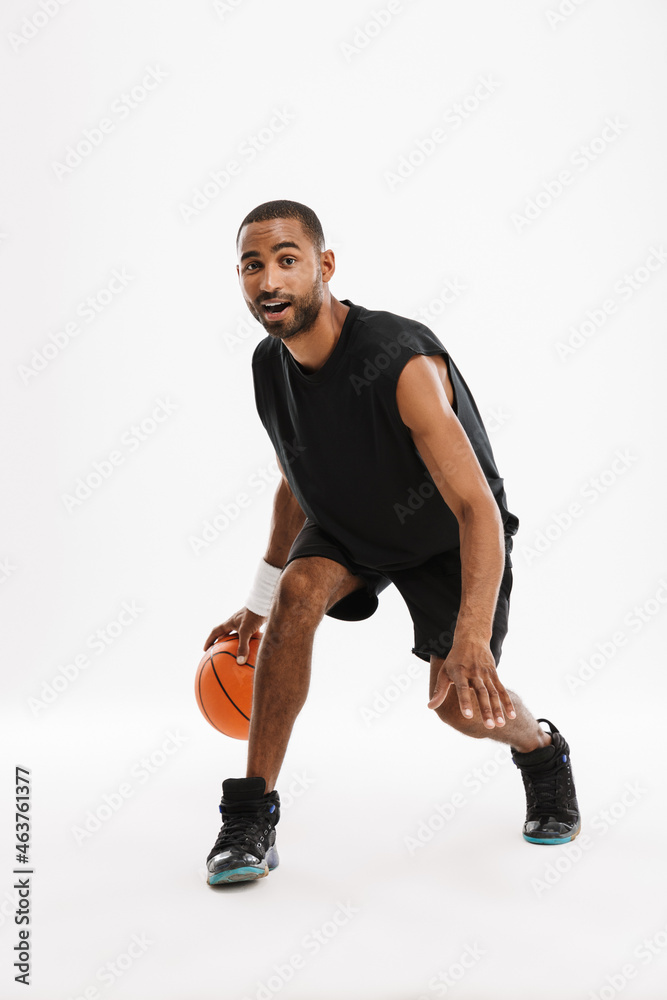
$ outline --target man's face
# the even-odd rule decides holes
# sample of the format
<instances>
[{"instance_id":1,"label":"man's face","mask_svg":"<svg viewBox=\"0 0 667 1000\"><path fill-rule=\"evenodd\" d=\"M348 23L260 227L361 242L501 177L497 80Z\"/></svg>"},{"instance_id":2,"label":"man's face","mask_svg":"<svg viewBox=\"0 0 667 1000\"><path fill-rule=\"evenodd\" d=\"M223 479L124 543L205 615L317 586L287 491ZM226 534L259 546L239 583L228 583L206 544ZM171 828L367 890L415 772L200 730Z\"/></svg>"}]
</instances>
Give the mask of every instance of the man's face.
<instances>
[{"instance_id":1,"label":"man's face","mask_svg":"<svg viewBox=\"0 0 667 1000\"><path fill-rule=\"evenodd\" d=\"M242 230L239 243L239 262L237 269L243 294L249 310L271 336L285 340L312 327L318 315L324 296L320 255L298 221L289 219L277 219L264 222L251 223Z\"/></svg>"}]
</instances>

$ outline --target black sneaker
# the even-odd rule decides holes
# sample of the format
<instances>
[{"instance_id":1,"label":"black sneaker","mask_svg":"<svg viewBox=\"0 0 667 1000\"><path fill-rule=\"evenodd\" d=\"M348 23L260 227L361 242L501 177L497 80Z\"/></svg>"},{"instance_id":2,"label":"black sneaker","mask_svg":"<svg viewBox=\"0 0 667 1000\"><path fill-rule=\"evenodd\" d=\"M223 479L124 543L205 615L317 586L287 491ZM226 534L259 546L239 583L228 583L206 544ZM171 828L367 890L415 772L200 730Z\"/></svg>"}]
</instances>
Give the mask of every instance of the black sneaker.
<instances>
[{"instance_id":1,"label":"black sneaker","mask_svg":"<svg viewBox=\"0 0 667 1000\"><path fill-rule=\"evenodd\" d=\"M275 828L280 815L280 800L277 790L265 793L265 780L259 777L225 779L222 785L223 795L219 808L223 818L223 825L214 846L207 859L208 884L213 885L228 882L251 880L263 877L278 866L279 860L275 844L276 836Z\"/></svg>"},{"instance_id":2,"label":"black sneaker","mask_svg":"<svg viewBox=\"0 0 667 1000\"><path fill-rule=\"evenodd\" d=\"M523 831L524 840L538 844L562 844L573 840L581 830L581 821L570 760L570 747L554 725L548 719L538 719L537 722L545 722L549 725L553 744L527 753L520 753L512 748L512 760L521 771L527 799L527 813Z\"/></svg>"}]
</instances>

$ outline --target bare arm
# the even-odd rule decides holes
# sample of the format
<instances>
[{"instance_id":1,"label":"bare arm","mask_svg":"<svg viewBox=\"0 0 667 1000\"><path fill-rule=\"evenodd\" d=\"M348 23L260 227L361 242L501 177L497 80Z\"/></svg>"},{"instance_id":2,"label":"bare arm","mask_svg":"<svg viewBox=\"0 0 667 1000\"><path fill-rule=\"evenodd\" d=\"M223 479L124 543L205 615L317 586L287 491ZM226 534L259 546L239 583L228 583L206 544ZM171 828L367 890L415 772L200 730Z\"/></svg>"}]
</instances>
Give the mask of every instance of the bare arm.
<instances>
[{"instance_id":1,"label":"bare arm","mask_svg":"<svg viewBox=\"0 0 667 1000\"><path fill-rule=\"evenodd\" d=\"M491 637L493 618L505 561L504 536L499 510L471 444L449 402L432 357L417 354L403 369L397 386L397 401L402 420L409 428L416 447L445 501L457 518L459 525L462 571L462 597L457 626L458 634L469 632L489 641Z\"/></svg>"},{"instance_id":2,"label":"bare arm","mask_svg":"<svg viewBox=\"0 0 667 1000\"><path fill-rule=\"evenodd\" d=\"M498 507L470 442L448 400L438 365L433 357L417 355L406 364L399 378L396 398L401 418L409 429L417 449L445 501L455 515L459 524L462 577L462 596L452 649L443 666L438 684L428 707L437 708L444 700L451 683L456 683L461 710L465 716L472 716L471 687L476 692L485 724L492 729L494 714L500 725L504 724L501 703L511 717L513 710L512 702L496 674L495 663L489 647L496 604L505 562L503 526Z\"/></svg>"},{"instance_id":3,"label":"bare arm","mask_svg":"<svg viewBox=\"0 0 667 1000\"><path fill-rule=\"evenodd\" d=\"M286 479L277 455L276 461L280 469L282 476L274 497L273 511L268 546L264 558L271 565L282 568L287 558L290 549L306 518Z\"/></svg>"},{"instance_id":4,"label":"bare arm","mask_svg":"<svg viewBox=\"0 0 667 1000\"><path fill-rule=\"evenodd\" d=\"M264 559L271 565L279 568L283 567L293 542L305 521L306 517L290 488L277 455L276 459L282 475L274 497L273 510L268 545ZM257 614L244 607L210 632L203 649L207 649L219 639L235 632L239 634L238 655L243 661L247 657L250 637L259 631L262 624L266 621L266 617Z\"/></svg>"}]
</instances>

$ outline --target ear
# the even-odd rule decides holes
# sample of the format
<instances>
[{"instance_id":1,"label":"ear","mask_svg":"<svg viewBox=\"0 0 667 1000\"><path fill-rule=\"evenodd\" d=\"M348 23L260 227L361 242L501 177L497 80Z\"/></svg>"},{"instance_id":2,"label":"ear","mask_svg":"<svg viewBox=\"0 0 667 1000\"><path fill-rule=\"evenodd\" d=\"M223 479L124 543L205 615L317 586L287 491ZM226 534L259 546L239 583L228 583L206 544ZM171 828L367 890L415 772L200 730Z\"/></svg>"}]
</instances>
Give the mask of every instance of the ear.
<instances>
[{"instance_id":1,"label":"ear","mask_svg":"<svg viewBox=\"0 0 667 1000\"><path fill-rule=\"evenodd\" d=\"M333 250L325 250L320 256L321 269L323 282L328 282L333 276L335 272L335 256Z\"/></svg>"}]
</instances>

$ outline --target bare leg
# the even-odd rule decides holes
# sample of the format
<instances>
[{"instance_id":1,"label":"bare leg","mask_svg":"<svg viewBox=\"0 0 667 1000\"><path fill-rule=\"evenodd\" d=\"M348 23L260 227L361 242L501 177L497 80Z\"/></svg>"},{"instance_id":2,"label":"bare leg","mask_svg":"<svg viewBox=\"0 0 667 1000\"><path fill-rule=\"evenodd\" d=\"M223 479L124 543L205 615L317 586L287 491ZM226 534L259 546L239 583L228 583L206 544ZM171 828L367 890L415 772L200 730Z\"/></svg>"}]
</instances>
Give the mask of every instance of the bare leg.
<instances>
[{"instance_id":1,"label":"bare leg","mask_svg":"<svg viewBox=\"0 0 667 1000\"><path fill-rule=\"evenodd\" d=\"M516 694L508 690L516 711L516 719L506 719L505 725L490 729L483 723L475 697L473 697L473 718L467 719L463 716L460 709L456 689L452 684L442 705L434 710L441 719L459 731L475 738L486 737L510 745L519 752L526 753L538 748L549 745L552 741L550 735L543 730ZM443 658L431 656L430 697L433 693L438 673L443 662Z\"/></svg>"},{"instance_id":2,"label":"bare leg","mask_svg":"<svg viewBox=\"0 0 667 1000\"><path fill-rule=\"evenodd\" d=\"M246 776L259 776L265 779L267 792L274 790L295 720L306 700L310 682L312 648L315 631L327 610L349 593L364 586L364 579L352 574L342 565L325 557L309 556L293 560L282 574L260 647L255 669Z\"/></svg>"}]
</instances>

